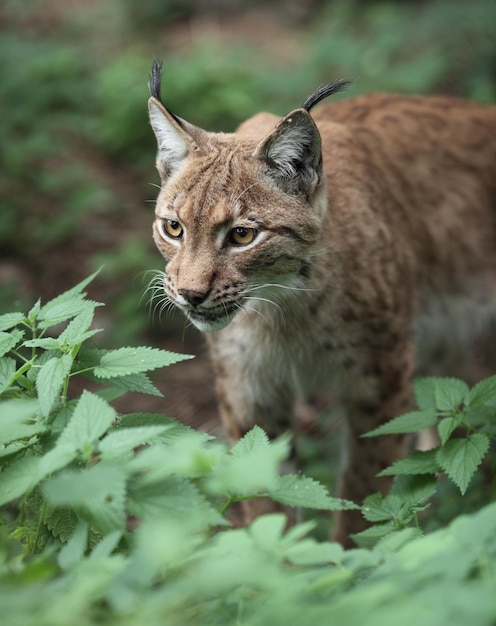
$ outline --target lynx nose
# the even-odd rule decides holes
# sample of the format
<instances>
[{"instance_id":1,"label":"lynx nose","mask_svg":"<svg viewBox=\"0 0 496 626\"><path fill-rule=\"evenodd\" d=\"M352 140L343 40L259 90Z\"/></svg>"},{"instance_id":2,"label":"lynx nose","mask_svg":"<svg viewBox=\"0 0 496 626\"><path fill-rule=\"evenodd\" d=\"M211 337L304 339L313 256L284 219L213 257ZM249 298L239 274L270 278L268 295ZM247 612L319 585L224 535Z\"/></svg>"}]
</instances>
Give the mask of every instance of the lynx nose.
<instances>
[{"instance_id":1,"label":"lynx nose","mask_svg":"<svg viewBox=\"0 0 496 626\"><path fill-rule=\"evenodd\" d=\"M208 292L200 292L195 290L189 289L178 289L178 294L183 298L191 305L196 307L203 303L208 296Z\"/></svg>"}]
</instances>

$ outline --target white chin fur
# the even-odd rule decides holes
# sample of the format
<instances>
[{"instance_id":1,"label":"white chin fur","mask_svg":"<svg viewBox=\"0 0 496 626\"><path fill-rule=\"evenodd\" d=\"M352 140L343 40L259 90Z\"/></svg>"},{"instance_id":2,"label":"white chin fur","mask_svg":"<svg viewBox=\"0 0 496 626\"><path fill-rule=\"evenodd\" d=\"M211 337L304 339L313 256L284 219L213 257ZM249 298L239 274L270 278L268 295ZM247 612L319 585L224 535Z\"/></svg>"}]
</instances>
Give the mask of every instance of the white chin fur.
<instances>
[{"instance_id":1,"label":"white chin fur","mask_svg":"<svg viewBox=\"0 0 496 626\"><path fill-rule=\"evenodd\" d=\"M187 315L188 318L194 325L197 328L202 332L211 333L219 331L227 327L234 317L235 313L218 318L215 321L207 320L204 321L198 317Z\"/></svg>"}]
</instances>

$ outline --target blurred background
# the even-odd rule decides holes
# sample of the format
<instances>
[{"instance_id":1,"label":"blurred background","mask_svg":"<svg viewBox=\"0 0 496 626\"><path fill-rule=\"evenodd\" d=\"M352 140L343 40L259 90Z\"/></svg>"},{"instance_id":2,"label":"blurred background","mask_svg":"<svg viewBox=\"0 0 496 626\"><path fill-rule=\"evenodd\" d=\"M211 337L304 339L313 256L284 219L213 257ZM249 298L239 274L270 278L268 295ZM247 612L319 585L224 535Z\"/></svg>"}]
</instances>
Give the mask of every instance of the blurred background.
<instances>
[{"instance_id":1,"label":"blurred background","mask_svg":"<svg viewBox=\"0 0 496 626\"><path fill-rule=\"evenodd\" d=\"M209 130L232 131L240 121L263 109L282 115L298 105L319 84L340 77L354 81L346 97L372 91L454 95L493 103L496 99L496 4L495 0L375 1L367 0L87 0L1 0L0 11L0 312L24 309L40 296L46 301L103 265L103 270L90 289L90 296L105 303L96 326L106 328L98 340L106 347L147 344L199 355L197 359L169 368L157 382L166 399L140 397L126 402L142 410L158 410L213 430L217 420L210 370L200 336L177 315L153 315L143 294L150 277L145 271L163 268L150 236L157 179L154 168L155 142L146 117L147 83L152 57L164 60L163 99L175 113Z\"/></svg>"}]
</instances>

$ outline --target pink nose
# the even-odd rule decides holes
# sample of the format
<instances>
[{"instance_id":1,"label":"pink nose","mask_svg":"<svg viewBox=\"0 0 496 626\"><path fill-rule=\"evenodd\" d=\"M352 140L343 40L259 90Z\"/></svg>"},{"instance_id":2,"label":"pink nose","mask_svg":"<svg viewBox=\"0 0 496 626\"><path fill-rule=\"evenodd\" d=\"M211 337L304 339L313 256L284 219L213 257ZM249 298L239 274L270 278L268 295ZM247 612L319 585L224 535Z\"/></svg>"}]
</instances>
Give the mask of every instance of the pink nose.
<instances>
[{"instance_id":1,"label":"pink nose","mask_svg":"<svg viewBox=\"0 0 496 626\"><path fill-rule=\"evenodd\" d=\"M182 296L187 302L193 306L198 306L204 302L208 295L208 292L200 292L195 290L189 289L178 289L178 294Z\"/></svg>"}]
</instances>

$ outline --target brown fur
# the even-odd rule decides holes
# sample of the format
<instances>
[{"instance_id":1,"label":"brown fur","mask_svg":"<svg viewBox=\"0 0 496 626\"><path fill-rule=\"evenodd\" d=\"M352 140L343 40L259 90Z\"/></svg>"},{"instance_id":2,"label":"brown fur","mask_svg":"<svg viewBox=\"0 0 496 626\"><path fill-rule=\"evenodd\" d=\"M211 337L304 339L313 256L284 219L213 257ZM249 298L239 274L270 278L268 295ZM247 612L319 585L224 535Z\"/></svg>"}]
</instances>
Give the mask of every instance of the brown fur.
<instances>
[{"instance_id":1,"label":"brown fur","mask_svg":"<svg viewBox=\"0 0 496 626\"><path fill-rule=\"evenodd\" d=\"M166 261L164 292L201 330L216 331L208 335L221 413L228 436L234 442L256 423L275 437L291 425L296 401L322 388L338 393L346 410L348 429L340 496L360 503L371 492L388 490L390 481L375 475L405 453L405 438L394 436L364 439L360 435L407 411L411 405L411 380L422 342L437 328L466 342L496 308L496 109L492 107L446 98L408 98L391 95L370 95L318 108L313 115L299 108L281 120L269 114L256 115L231 135L206 133L173 116L155 97L150 100L151 120L159 142L157 166L162 178L154 229L155 240ZM358 511L339 514L333 537L349 546L348 535L366 526ZM255 240L246 246L232 243L232 228L257 228ZM182 237L173 240L164 231L164 218L182 226Z\"/></svg>"}]
</instances>

